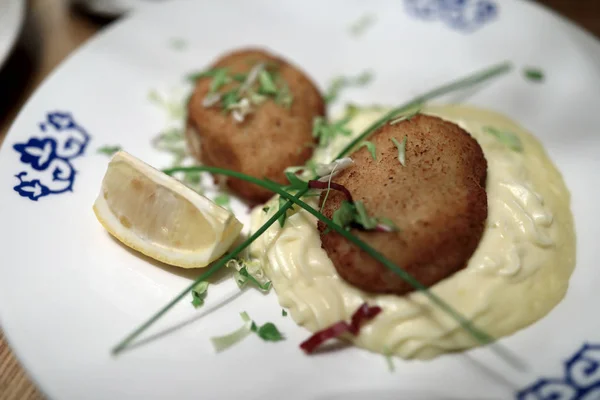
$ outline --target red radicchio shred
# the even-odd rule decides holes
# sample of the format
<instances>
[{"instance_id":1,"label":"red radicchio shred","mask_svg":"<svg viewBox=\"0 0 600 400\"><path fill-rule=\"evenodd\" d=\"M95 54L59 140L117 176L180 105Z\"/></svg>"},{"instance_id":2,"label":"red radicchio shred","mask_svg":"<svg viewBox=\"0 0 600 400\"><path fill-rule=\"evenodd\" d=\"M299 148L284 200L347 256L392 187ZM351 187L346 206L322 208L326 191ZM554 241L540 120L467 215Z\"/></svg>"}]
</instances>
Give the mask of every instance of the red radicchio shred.
<instances>
[{"instance_id":1,"label":"red radicchio shred","mask_svg":"<svg viewBox=\"0 0 600 400\"><path fill-rule=\"evenodd\" d=\"M382 311L381 307L377 306L370 307L364 302L352 316L350 324L344 321L338 322L329 327L315 333L305 341L300 344L300 347L307 353L311 353L323 343L329 339L338 337L344 333L349 332L356 336L359 332L361 324L372 319Z\"/></svg>"},{"instance_id":2,"label":"red radicchio shred","mask_svg":"<svg viewBox=\"0 0 600 400\"><path fill-rule=\"evenodd\" d=\"M344 186L340 184L333 182L324 182L316 180L309 180L308 183L308 187L314 189L326 189L330 188L334 190L342 192L346 197L348 201L353 202L352 196L348 189Z\"/></svg>"},{"instance_id":3,"label":"red radicchio shred","mask_svg":"<svg viewBox=\"0 0 600 400\"><path fill-rule=\"evenodd\" d=\"M349 326L349 330L353 335L357 335L360 329L362 322L371 320L383 310L377 306L370 307L364 302L359 309L352 315L351 322Z\"/></svg>"},{"instance_id":4,"label":"red radicchio shred","mask_svg":"<svg viewBox=\"0 0 600 400\"><path fill-rule=\"evenodd\" d=\"M335 338L348 331L349 331L349 325L345 321L341 321L323 330L319 331L315 333L305 341L300 344L300 347L307 353L311 353L318 347L323 343L329 339Z\"/></svg>"}]
</instances>

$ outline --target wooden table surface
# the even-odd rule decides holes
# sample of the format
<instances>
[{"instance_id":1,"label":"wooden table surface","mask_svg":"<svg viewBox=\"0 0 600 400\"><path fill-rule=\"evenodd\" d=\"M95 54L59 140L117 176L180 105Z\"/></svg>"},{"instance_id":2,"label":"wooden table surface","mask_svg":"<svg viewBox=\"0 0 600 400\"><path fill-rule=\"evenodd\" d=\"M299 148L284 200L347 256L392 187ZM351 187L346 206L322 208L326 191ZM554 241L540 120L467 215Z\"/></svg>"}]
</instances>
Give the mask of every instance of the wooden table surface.
<instances>
[{"instance_id":1,"label":"wooden table surface","mask_svg":"<svg viewBox=\"0 0 600 400\"><path fill-rule=\"evenodd\" d=\"M26 21L21 37L11 57L0 71L0 82L3 86L0 98L0 144L17 113L32 93L49 73L70 53L109 22L93 19L70 9L67 0L29 0ZM42 399L42 395L30 381L9 348L0 330L0 400L17 399ZM538 2L545 4L600 37L600 0L542 0Z\"/></svg>"}]
</instances>

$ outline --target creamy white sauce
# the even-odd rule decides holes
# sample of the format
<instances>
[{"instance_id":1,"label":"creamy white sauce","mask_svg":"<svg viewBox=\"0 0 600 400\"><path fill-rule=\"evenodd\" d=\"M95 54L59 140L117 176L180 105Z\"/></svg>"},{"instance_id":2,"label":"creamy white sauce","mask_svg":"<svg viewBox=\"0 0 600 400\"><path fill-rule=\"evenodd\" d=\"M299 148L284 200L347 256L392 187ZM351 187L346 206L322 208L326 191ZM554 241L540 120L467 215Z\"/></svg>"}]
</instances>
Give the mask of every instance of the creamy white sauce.
<instances>
[{"instance_id":1,"label":"creamy white sauce","mask_svg":"<svg viewBox=\"0 0 600 400\"><path fill-rule=\"evenodd\" d=\"M569 207L570 197L561 176L535 138L509 119L493 112L462 106L428 107L424 112L457 123L477 140L482 148L488 163L487 179L488 215L485 231L478 247L465 268L430 288L436 294L487 333L495 337L511 334L544 316L564 297L575 262L575 237L571 212ZM283 229L276 223L251 246L251 255L262 261L267 275L272 281L281 305L288 308L293 319L300 325L312 331L322 329L340 320L347 319L364 302L382 307L383 311L372 321L364 326L358 336L346 338L357 345L373 351L409 358L430 358L442 353L476 346L477 342L450 317L421 293L414 292L405 296L370 294L357 289L340 278L321 244L315 218L302 209L290 215ZM523 147L523 153L511 150L495 137L484 130L485 125L518 135ZM380 116L382 112L363 112L351 122L351 127L356 134ZM273 206L267 215L260 206L252 212L252 230L256 230L278 208ZM349 139L341 137L328 150L317 153L318 162L327 162Z\"/></svg>"}]
</instances>

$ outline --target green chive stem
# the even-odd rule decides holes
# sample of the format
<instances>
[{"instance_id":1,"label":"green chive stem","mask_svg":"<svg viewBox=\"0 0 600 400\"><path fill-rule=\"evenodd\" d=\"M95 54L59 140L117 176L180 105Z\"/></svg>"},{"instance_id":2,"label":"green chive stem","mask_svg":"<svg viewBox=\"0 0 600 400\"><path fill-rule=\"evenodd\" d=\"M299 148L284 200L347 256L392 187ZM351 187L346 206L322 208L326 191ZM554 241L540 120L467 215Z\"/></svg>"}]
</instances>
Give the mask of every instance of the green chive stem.
<instances>
[{"instance_id":1,"label":"green chive stem","mask_svg":"<svg viewBox=\"0 0 600 400\"><path fill-rule=\"evenodd\" d=\"M512 66L511 62L505 62L486 69L482 71L446 84L430 91L398 107L391 110L378 120L369 126L362 134L358 136L347 145L341 151L335 159L341 158L347 155L356 145L364 140L375 131L386 123L391 119L404 112L416 107L420 107L429 100L449 93L453 91L463 89L480 83L487 80L505 73L511 70Z\"/></svg>"}]
</instances>

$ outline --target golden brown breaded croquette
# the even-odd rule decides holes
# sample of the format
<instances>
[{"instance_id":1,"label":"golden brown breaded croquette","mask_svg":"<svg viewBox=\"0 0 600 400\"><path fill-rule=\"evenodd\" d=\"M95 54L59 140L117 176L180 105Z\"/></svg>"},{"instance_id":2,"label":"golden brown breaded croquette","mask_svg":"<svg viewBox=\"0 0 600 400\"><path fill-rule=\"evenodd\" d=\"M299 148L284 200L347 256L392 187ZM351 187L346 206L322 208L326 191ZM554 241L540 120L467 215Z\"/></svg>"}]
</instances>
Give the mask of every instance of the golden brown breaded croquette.
<instances>
[{"instance_id":1,"label":"golden brown breaded croquette","mask_svg":"<svg viewBox=\"0 0 600 400\"><path fill-rule=\"evenodd\" d=\"M346 186L355 201L363 201L369 215L375 217L388 217L400 230L396 232L384 232L368 231L352 228L353 233L428 287L464 268L481 240L487 215L487 198L485 187L487 164L480 146L470 135L458 126L436 117L419 114L395 125L386 124L375 132L369 140L376 145L376 161L364 147L352 154L355 164L339 174L333 181ZM415 290L412 286L337 233L326 231L326 226L319 222L322 244L340 276L352 285L369 292L403 294ZM324 207L324 214L330 219L345 198L341 193L331 191ZM405 167L398 161L398 149L391 139L401 142L407 137L405 149Z\"/></svg>"},{"instance_id":2,"label":"golden brown breaded croquette","mask_svg":"<svg viewBox=\"0 0 600 400\"><path fill-rule=\"evenodd\" d=\"M312 135L313 117L325 115L325 105L319 90L304 73L286 61L265 51L256 49L246 49L232 52L224 56L214 63L211 68L227 68L228 74L247 74L257 63L265 63L279 75L288 86L293 98L290 108L280 104L270 99L261 104L241 122L236 122L232 117L231 113L225 112L218 106L204 107L203 101L209 92L212 79L208 77L199 79L189 102L186 135L188 147L195 158L204 164L239 171L258 178L267 178L279 183L287 183L283 172L288 166L303 165L311 156L316 142ZM229 189L253 204L267 201L273 194L269 191L247 182L232 178L224 178ZM223 87L222 91L228 91L235 83L231 83Z\"/></svg>"}]
</instances>

